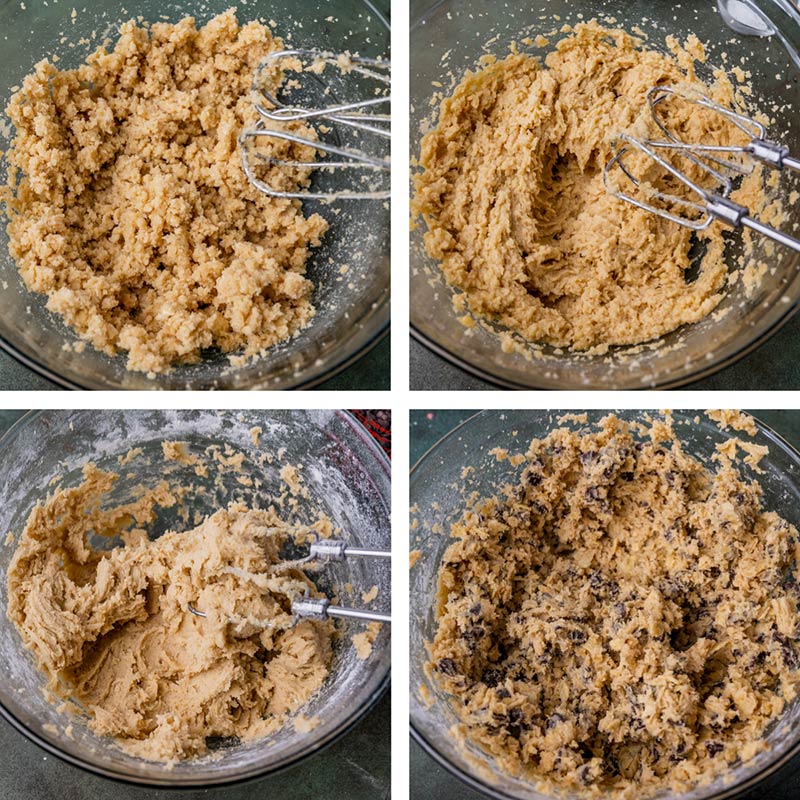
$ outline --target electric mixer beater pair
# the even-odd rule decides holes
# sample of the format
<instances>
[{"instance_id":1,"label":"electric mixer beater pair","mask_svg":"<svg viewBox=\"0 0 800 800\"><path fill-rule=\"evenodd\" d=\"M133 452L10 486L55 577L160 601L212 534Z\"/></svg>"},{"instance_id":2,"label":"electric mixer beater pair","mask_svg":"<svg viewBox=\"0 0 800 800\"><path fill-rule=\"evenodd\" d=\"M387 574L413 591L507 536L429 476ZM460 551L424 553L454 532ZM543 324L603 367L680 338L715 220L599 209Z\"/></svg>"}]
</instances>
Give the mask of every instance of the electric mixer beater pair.
<instances>
[{"instance_id":1,"label":"electric mixer beater pair","mask_svg":"<svg viewBox=\"0 0 800 800\"><path fill-rule=\"evenodd\" d=\"M313 529L303 526L290 528L292 533L310 535L315 538L310 545L308 553L304 558L279 563L272 568L272 572L279 571L283 572L309 565L315 562L322 563L341 562L351 558L391 559L391 552L371 549L352 547L340 539L327 539L319 538ZM292 620L289 626L296 624L301 619L310 619L323 620L331 618L368 622L391 623L390 614L369 610L350 608L333 604L328 597L312 597L307 594L293 598L291 606ZM251 624L255 623L264 628L276 628L274 620L248 620ZM187 604L187 611L198 617L205 618L208 614L191 604ZM287 531L280 528L266 528L262 533L284 535ZM239 575L246 579L248 575Z\"/></svg>"},{"instance_id":2,"label":"electric mixer beater pair","mask_svg":"<svg viewBox=\"0 0 800 800\"><path fill-rule=\"evenodd\" d=\"M657 86L649 90L647 99L652 118L665 139L638 138L628 133L620 133L616 139L616 151L605 167L603 177L607 191L619 198L655 215L696 231L705 230L715 219L735 228L748 228L799 252L800 240L776 229L752 217L748 208L730 198L735 177L749 174L758 163L779 171L789 168L800 172L800 159L793 157L788 148L767 138L764 125L751 118L719 105L700 93L668 86ZM684 142L667 121L669 115L662 113L673 99L715 116L717 123L724 122L742 134L747 141L740 145L705 145L701 143ZM639 152L686 188L697 199L691 199L655 189L634 173L627 158ZM643 190L635 196L620 188L613 178L615 170L619 171L634 188ZM675 165L675 160L685 158L702 178L695 179ZM711 182L711 188L700 183L706 176ZM673 158L661 156L664 151Z\"/></svg>"}]
</instances>

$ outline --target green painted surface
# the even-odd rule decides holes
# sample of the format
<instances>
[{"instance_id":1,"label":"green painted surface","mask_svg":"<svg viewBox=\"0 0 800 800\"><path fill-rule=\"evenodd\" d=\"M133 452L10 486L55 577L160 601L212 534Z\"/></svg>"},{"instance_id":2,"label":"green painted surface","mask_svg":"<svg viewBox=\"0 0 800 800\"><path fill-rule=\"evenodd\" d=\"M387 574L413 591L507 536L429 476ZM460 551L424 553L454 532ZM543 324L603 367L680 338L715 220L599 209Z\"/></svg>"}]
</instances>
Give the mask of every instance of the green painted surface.
<instances>
[{"instance_id":1,"label":"green painted surface","mask_svg":"<svg viewBox=\"0 0 800 800\"><path fill-rule=\"evenodd\" d=\"M391 701L388 691L370 713L340 740L324 751L275 776L227 788L174 792L129 786L92 775L48 755L0 718L0 800L53 800L57 798L72 800L178 800L327 800L385 800L390 797L391 759L390 735ZM0 434L4 433L24 411L0 411Z\"/></svg>"},{"instance_id":2,"label":"green painted surface","mask_svg":"<svg viewBox=\"0 0 800 800\"><path fill-rule=\"evenodd\" d=\"M480 800L483 795L469 788L445 769L439 766L422 748L412 741L410 745L410 766L411 800L427 800L432 797L438 800ZM455 410L435 411L411 410L410 415L410 457L413 464L442 437L460 423L477 412ZM753 791L742 797L741 800L797 800L800 796L800 758L796 758ZM776 411L752 410L753 414L780 434L796 448L800 449L800 411Z\"/></svg>"}]
</instances>

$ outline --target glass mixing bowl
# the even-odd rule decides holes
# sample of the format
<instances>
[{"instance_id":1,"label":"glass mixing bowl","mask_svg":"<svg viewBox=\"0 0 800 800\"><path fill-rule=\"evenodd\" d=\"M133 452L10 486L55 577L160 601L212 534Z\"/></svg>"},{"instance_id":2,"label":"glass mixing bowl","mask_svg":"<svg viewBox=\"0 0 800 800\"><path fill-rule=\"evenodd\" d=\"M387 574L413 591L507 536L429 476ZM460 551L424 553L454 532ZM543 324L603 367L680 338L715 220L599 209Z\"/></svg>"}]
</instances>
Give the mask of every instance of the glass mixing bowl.
<instances>
[{"instance_id":1,"label":"glass mixing bowl","mask_svg":"<svg viewBox=\"0 0 800 800\"><path fill-rule=\"evenodd\" d=\"M279 491L281 463L303 464L303 479L312 499L293 512L289 522L313 522L314 508L327 514L353 544L385 550L390 548L390 464L364 428L345 411L45 411L27 413L0 440L2 471L0 494L0 542L9 531L19 535L33 506L45 497L52 479L61 476L63 486L74 486L82 481L81 467L88 461L121 474L107 502L115 505L134 496L137 484L152 488L165 477L197 490L186 495L192 511L206 515L235 500L262 506ZM0 547L0 663L4 666L0 687L0 713L22 733L57 757L101 775L142 784L179 787L216 785L274 772L322 749L343 734L371 709L388 686L390 669L390 626L384 625L367 660L358 659L349 638L364 627L348 621L341 629L343 636L335 645L332 672L320 691L299 713L321 720L311 733L298 733L291 723L267 738L217 750L213 758L192 759L169 766L139 759L121 750L111 739L95 734L79 716L61 714L43 696L44 679L7 616L6 573L16 545L9 541ZM335 589L344 605L362 604L360 596L374 585L380 587L375 609L389 610L391 568L380 559L361 559L326 565L319 574L319 587L328 594ZM198 477L191 466L163 462L160 442L166 439L187 441L192 452L200 453L211 444L227 444L246 455L242 472L210 470L210 478ZM159 509L150 534L185 528L176 509ZM144 451L121 470L117 457L137 447ZM254 459L263 451L275 454L283 447L286 453L261 467ZM263 481L261 491L244 486L236 478L242 474ZM253 444L252 427L263 428L259 445ZM62 732L68 722L73 722L72 737Z\"/></svg>"},{"instance_id":2,"label":"glass mixing bowl","mask_svg":"<svg viewBox=\"0 0 800 800\"><path fill-rule=\"evenodd\" d=\"M381 339L389 325L389 210L381 201L344 201L328 206L310 200L304 204L305 214L319 213L331 223L321 246L312 252L307 275L316 284L312 300L318 312L309 325L290 340L272 347L266 356L242 367L232 367L226 355L208 351L199 364L176 367L155 379L125 370L125 354L111 358L88 347L81 353L62 349L65 342L79 342L75 334L45 308L44 297L27 291L10 256L5 225L0 225L0 346L25 365L65 388L108 389L283 389L313 386L349 365ZM132 6L120 0L103 0L86 4L72 20L72 4L30 0L26 3L4 3L0 9L0 76L0 109L5 109L12 90L42 57L56 53L59 68L75 68L107 36L115 41L118 24L140 14L146 20L175 22L190 14L201 24L230 7L228 0L143 0ZM274 29L290 46L352 52L374 57L388 55L390 34L387 17L367 0L339 0L334 4L319 0L253 0L237 8L240 23L257 18L276 21ZM0 152L8 149L13 130L3 112L0 116ZM7 165L4 158L0 159L0 183L6 183ZM343 265L350 267L345 276L338 271Z\"/></svg>"},{"instance_id":3,"label":"glass mixing bowl","mask_svg":"<svg viewBox=\"0 0 800 800\"><path fill-rule=\"evenodd\" d=\"M515 468L507 461L499 462L489 451L496 447L507 448L510 453L524 452L532 437L541 438L556 426L560 411L485 411L475 415L445 436L418 461L410 475L410 499L412 510L411 548L422 552L410 573L410 710L412 735L435 760L469 785L493 797L508 800L547 800L527 783L499 771L488 756L477 747L460 745L449 732L457 720L446 694L424 670L428 657L426 642L431 642L436 630L437 576L443 553L450 543L449 530L465 508L465 495L475 492L479 498L495 494L499 485L517 480L525 464ZM729 798L753 786L800 752L800 697L793 701L767 734L771 749L732 769L708 785L680 795L680 800L703 800ZM765 473L756 475L743 465L744 474L759 481L763 489L764 506L796 525L800 524L800 454L770 428L758 422L759 433L751 441L769 446L769 454L759 463ZM717 444L731 438L699 412L674 412L675 427L686 451L707 464ZM643 411L616 411L621 419L643 421ZM599 421L608 411L587 411L589 424ZM678 798L673 792L663 791L653 798ZM465 480L462 471L467 465L475 468ZM462 492L453 491L453 485L463 487ZM571 795L558 796L563 800L570 800Z\"/></svg>"},{"instance_id":4,"label":"glass mixing bowl","mask_svg":"<svg viewBox=\"0 0 800 800\"><path fill-rule=\"evenodd\" d=\"M450 92L453 77L459 81L467 69L474 69L490 38L489 53L503 55L513 40L526 52L544 56L562 34L551 38L551 44L544 48L519 44L524 36L600 16L612 16L626 30L637 24L650 35L649 46L665 50L664 37L671 32L682 41L692 32L709 45L709 65L742 65L751 72L754 94L776 119L769 129L770 136L800 154L800 60L789 58L789 50L800 50L800 13L794 9L790 17L781 7L792 8L792 4L773 0L755 0L783 34L785 40L739 36L724 24L713 0L688 0L678 5L641 0L577 0L516 0L488 5L480 0L411 0L411 153L419 156L419 140L430 121L432 96L438 91ZM769 249L764 239L758 242L751 259L766 262L770 268L752 297L746 297L741 280L731 289L718 308L728 312L720 320L714 315L662 337L663 346L657 349L618 347L605 356L572 355L548 346L534 347L515 336L520 352L502 352L497 337L500 326L464 328L451 304L453 294L436 262L425 253L422 240L425 225L421 222L411 234L410 302L412 335L433 351L479 377L509 388L616 389L677 386L703 377L743 357L776 331L796 310L800 301L800 254L785 248ZM789 193L800 188L800 178L787 170L781 177L781 191L790 219L781 227L789 233L800 218L800 204L788 204ZM725 256L731 266L741 253L740 235L732 233Z\"/></svg>"}]
</instances>

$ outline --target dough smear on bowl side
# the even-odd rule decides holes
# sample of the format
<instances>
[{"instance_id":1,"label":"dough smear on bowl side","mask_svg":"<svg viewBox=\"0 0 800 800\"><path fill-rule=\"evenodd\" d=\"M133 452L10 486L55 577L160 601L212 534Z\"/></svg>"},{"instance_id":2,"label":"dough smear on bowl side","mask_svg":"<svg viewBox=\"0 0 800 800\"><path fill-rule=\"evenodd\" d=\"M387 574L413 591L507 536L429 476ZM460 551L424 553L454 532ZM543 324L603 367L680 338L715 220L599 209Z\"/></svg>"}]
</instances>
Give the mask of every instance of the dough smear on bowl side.
<instances>
[{"instance_id":1,"label":"dough smear on bowl side","mask_svg":"<svg viewBox=\"0 0 800 800\"><path fill-rule=\"evenodd\" d=\"M612 153L612 139L619 131L651 129L646 92L657 84L677 84L698 89L729 106L735 96L732 82L719 71L713 87L704 86L696 76L694 60L705 58L700 42L692 36L684 49L669 38L676 57L646 48L630 34L591 22L578 24L546 57L544 65L534 57L516 52L501 60L485 55L478 70L466 73L451 95L440 102L435 126L423 136L411 212L425 222L424 242L428 255L439 263L448 282L457 290L453 306L521 335L527 341L601 354L613 345L634 345L655 340L684 324L697 322L714 310L724 296L728 277L720 224L697 235L706 248L695 278L686 279L693 262L693 232L612 197L604 188L602 172ZM733 144L734 134L709 112L679 113L674 121L687 140L715 144ZM755 210L766 203L760 168L755 170L732 196ZM461 321L472 326L475 319L466 315ZM679 164L692 175L692 164Z\"/></svg>"},{"instance_id":2,"label":"dough smear on bowl side","mask_svg":"<svg viewBox=\"0 0 800 800\"><path fill-rule=\"evenodd\" d=\"M123 24L113 51L100 47L77 69L60 71L48 59L38 63L6 109L16 133L7 155L10 178L4 192L11 252L27 289L47 296L47 307L96 349L110 355L126 351L128 369L152 374L169 370L172 365L199 361L203 349L216 348L234 357L255 356L295 334L313 318L312 283L305 276L305 262L329 226L319 214L304 217L299 201L265 197L249 184L241 165L236 137L244 127L252 127L256 116L250 95L253 72L265 54L283 49L283 42L257 21L240 27L232 9L197 30L192 18L140 27L132 20ZM267 182L290 191L309 182L308 171L264 167ZM272 138L260 147L266 155L292 160L314 157L309 148ZM283 79L276 71L266 89L275 91ZM297 132L312 135L303 125L286 123Z\"/></svg>"},{"instance_id":3,"label":"dough smear on bowl side","mask_svg":"<svg viewBox=\"0 0 800 800\"><path fill-rule=\"evenodd\" d=\"M108 509L102 503L118 476L89 465L79 486L57 491L32 510L8 572L8 614L45 675L52 694L75 701L88 715L92 730L113 737L127 751L148 760L167 762L208 754L211 736L247 742L278 731L322 686L331 669L333 626L330 621L292 620L291 599L307 591L319 597L312 580L300 568L281 568L280 548L291 532L272 507L264 511L236 503L213 514L192 530L166 533L151 541L145 529L157 507L172 507L180 499L166 481L128 504ZM100 552L88 546L88 534L123 536L124 545ZM202 619L188 612L188 604L207 613ZM285 526L286 535L274 530Z\"/></svg>"},{"instance_id":4,"label":"dough smear on bowl side","mask_svg":"<svg viewBox=\"0 0 800 800\"><path fill-rule=\"evenodd\" d=\"M438 627L429 648L431 675L453 701L458 736L489 754L500 769L525 778L549 791L570 791L580 796L642 798L663 788L677 792L713 779L768 748L764 731L798 695L800 663L797 566L800 549L797 528L763 506L760 484L743 477L735 460L740 446L756 470L764 449L735 439L717 447L715 463L703 464L684 450L668 418L640 428L610 415L593 428L558 427L543 439L531 441L517 482L472 505L452 528L454 540L443 556L438 579Z\"/></svg>"}]
</instances>

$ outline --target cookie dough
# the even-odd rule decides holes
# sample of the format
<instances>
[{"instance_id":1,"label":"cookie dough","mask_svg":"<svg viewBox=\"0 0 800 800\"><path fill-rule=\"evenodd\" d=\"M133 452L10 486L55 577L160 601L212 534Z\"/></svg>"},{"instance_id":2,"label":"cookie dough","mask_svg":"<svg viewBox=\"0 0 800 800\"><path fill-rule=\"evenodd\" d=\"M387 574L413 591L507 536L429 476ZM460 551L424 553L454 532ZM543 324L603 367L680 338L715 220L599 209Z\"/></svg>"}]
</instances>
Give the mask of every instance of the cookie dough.
<instances>
[{"instance_id":1,"label":"cookie dough","mask_svg":"<svg viewBox=\"0 0 800 800\"><path fill-rule=\"evenodd\" d=\"M709 780L765 748L764 729L798 693L800 666L797 565L800 552L797 528L763 506L760 485L744 478L724 447L717 451L713 464L701 464L683 449L667 418L640 432L612 415L593 428L558 427L543 439L532 441L518 483L472 506L451 529L456 541L446 550L439 573L437 630L430 648L432 673L453 698L461 734L495 758L498 767L547 787L587 796L642 798L664 787L679 792L698 780Z\"/></svg>"},{"instance_id":2,"label":"cookie dough","mask_svg":"<svg viewBox=\"0 0 800 800\"><path fill-rule=\"evenodd\" d=\"M313 318L312 283L305 276L306 261L328 226L320 215L303 216L299 201L268 198L250 186L242 169L237 135L255 119L250 92L254 69L265 55L284 47L265 25L253 22L240 27L232 9L197 30L193 18L141 27L133 21L126 22L112 51L100 47L77 69L60 71L48 59L38 63L6 109L17 133L7 154L11 179L5 193L10 249L26 287L47 297L47 307L95 348L110 355L126 351L128 369L150 373L166 372L173 364L198 361L204 348L217 348L224 352L252 357L293 335ZM264 166L264 181L290 191L309 181L308 173ZM264 155L292 160L313 157L308 148L280 140L262 141ZM282 79L276 72L265 89L276 90Z\"/></svg>"},{"instance_id":3,"label":"cookie dough","mask_svg":"<svg viewBox=\"0 0 800 800\"><path fill-rule=\"evenodd\" d=\"M509 328L528 341L602 353L613 345L633 345L652 340L709 314L723 297L728 272L723 257L722 226L714 225L699 236L707 248L696 275L691 275L693 232L612 197L605 189L602 176L616 133L648 124L646 92L656 84L687 84L701 89L722 103L731 103L732 86L721 73L714 87L703 87L694 75L693 56L703 58L701 43L692 38L685 50L672 41L677 58L644 48L628 34L592 23L581 23L548 54L544 65L529 55L515 53L500 61L486 56L477 72L469 72L439 107L437 125L422 138L412 211L426 223L425 248L457 292L454 307ZM734 135L709 112L689 112L676 106L671 124L689 140L729 145ZM735 196L755 210L763 203L759 170L747 179ZM474 318L466 315L461 321L472 326Z\"/></svg>"},{"instance_id":4,"label":"cookie dough","mask_svg":"<svg viewBox=\"0 0 800 800\"><path fill-rule=\"evenodd\" d=\"M319 690L330 670L333 623L307 620L292 624L291 599L307 590L317 597L313 582L294 562L282 564L279 552L290 531L273 510L250 509L238 504L219 510L191 531L167 533L151 541L143 527L153 520L155 508L175 505L177 496L165 483L128 504L109 509L102 502L117 478L88 464L81 485L57 492L32 511L8 572L8 614L45 675L52 693L76 701L97 733L114 737L125 750L146 759L169 762L207 754L212 739L252 740L276 731ZM100 552L88 546L87 535L112 536L123 531L124 545ZM189 604L208 615L202 619L188 611Z\"/></svg>"}]
</instances>

